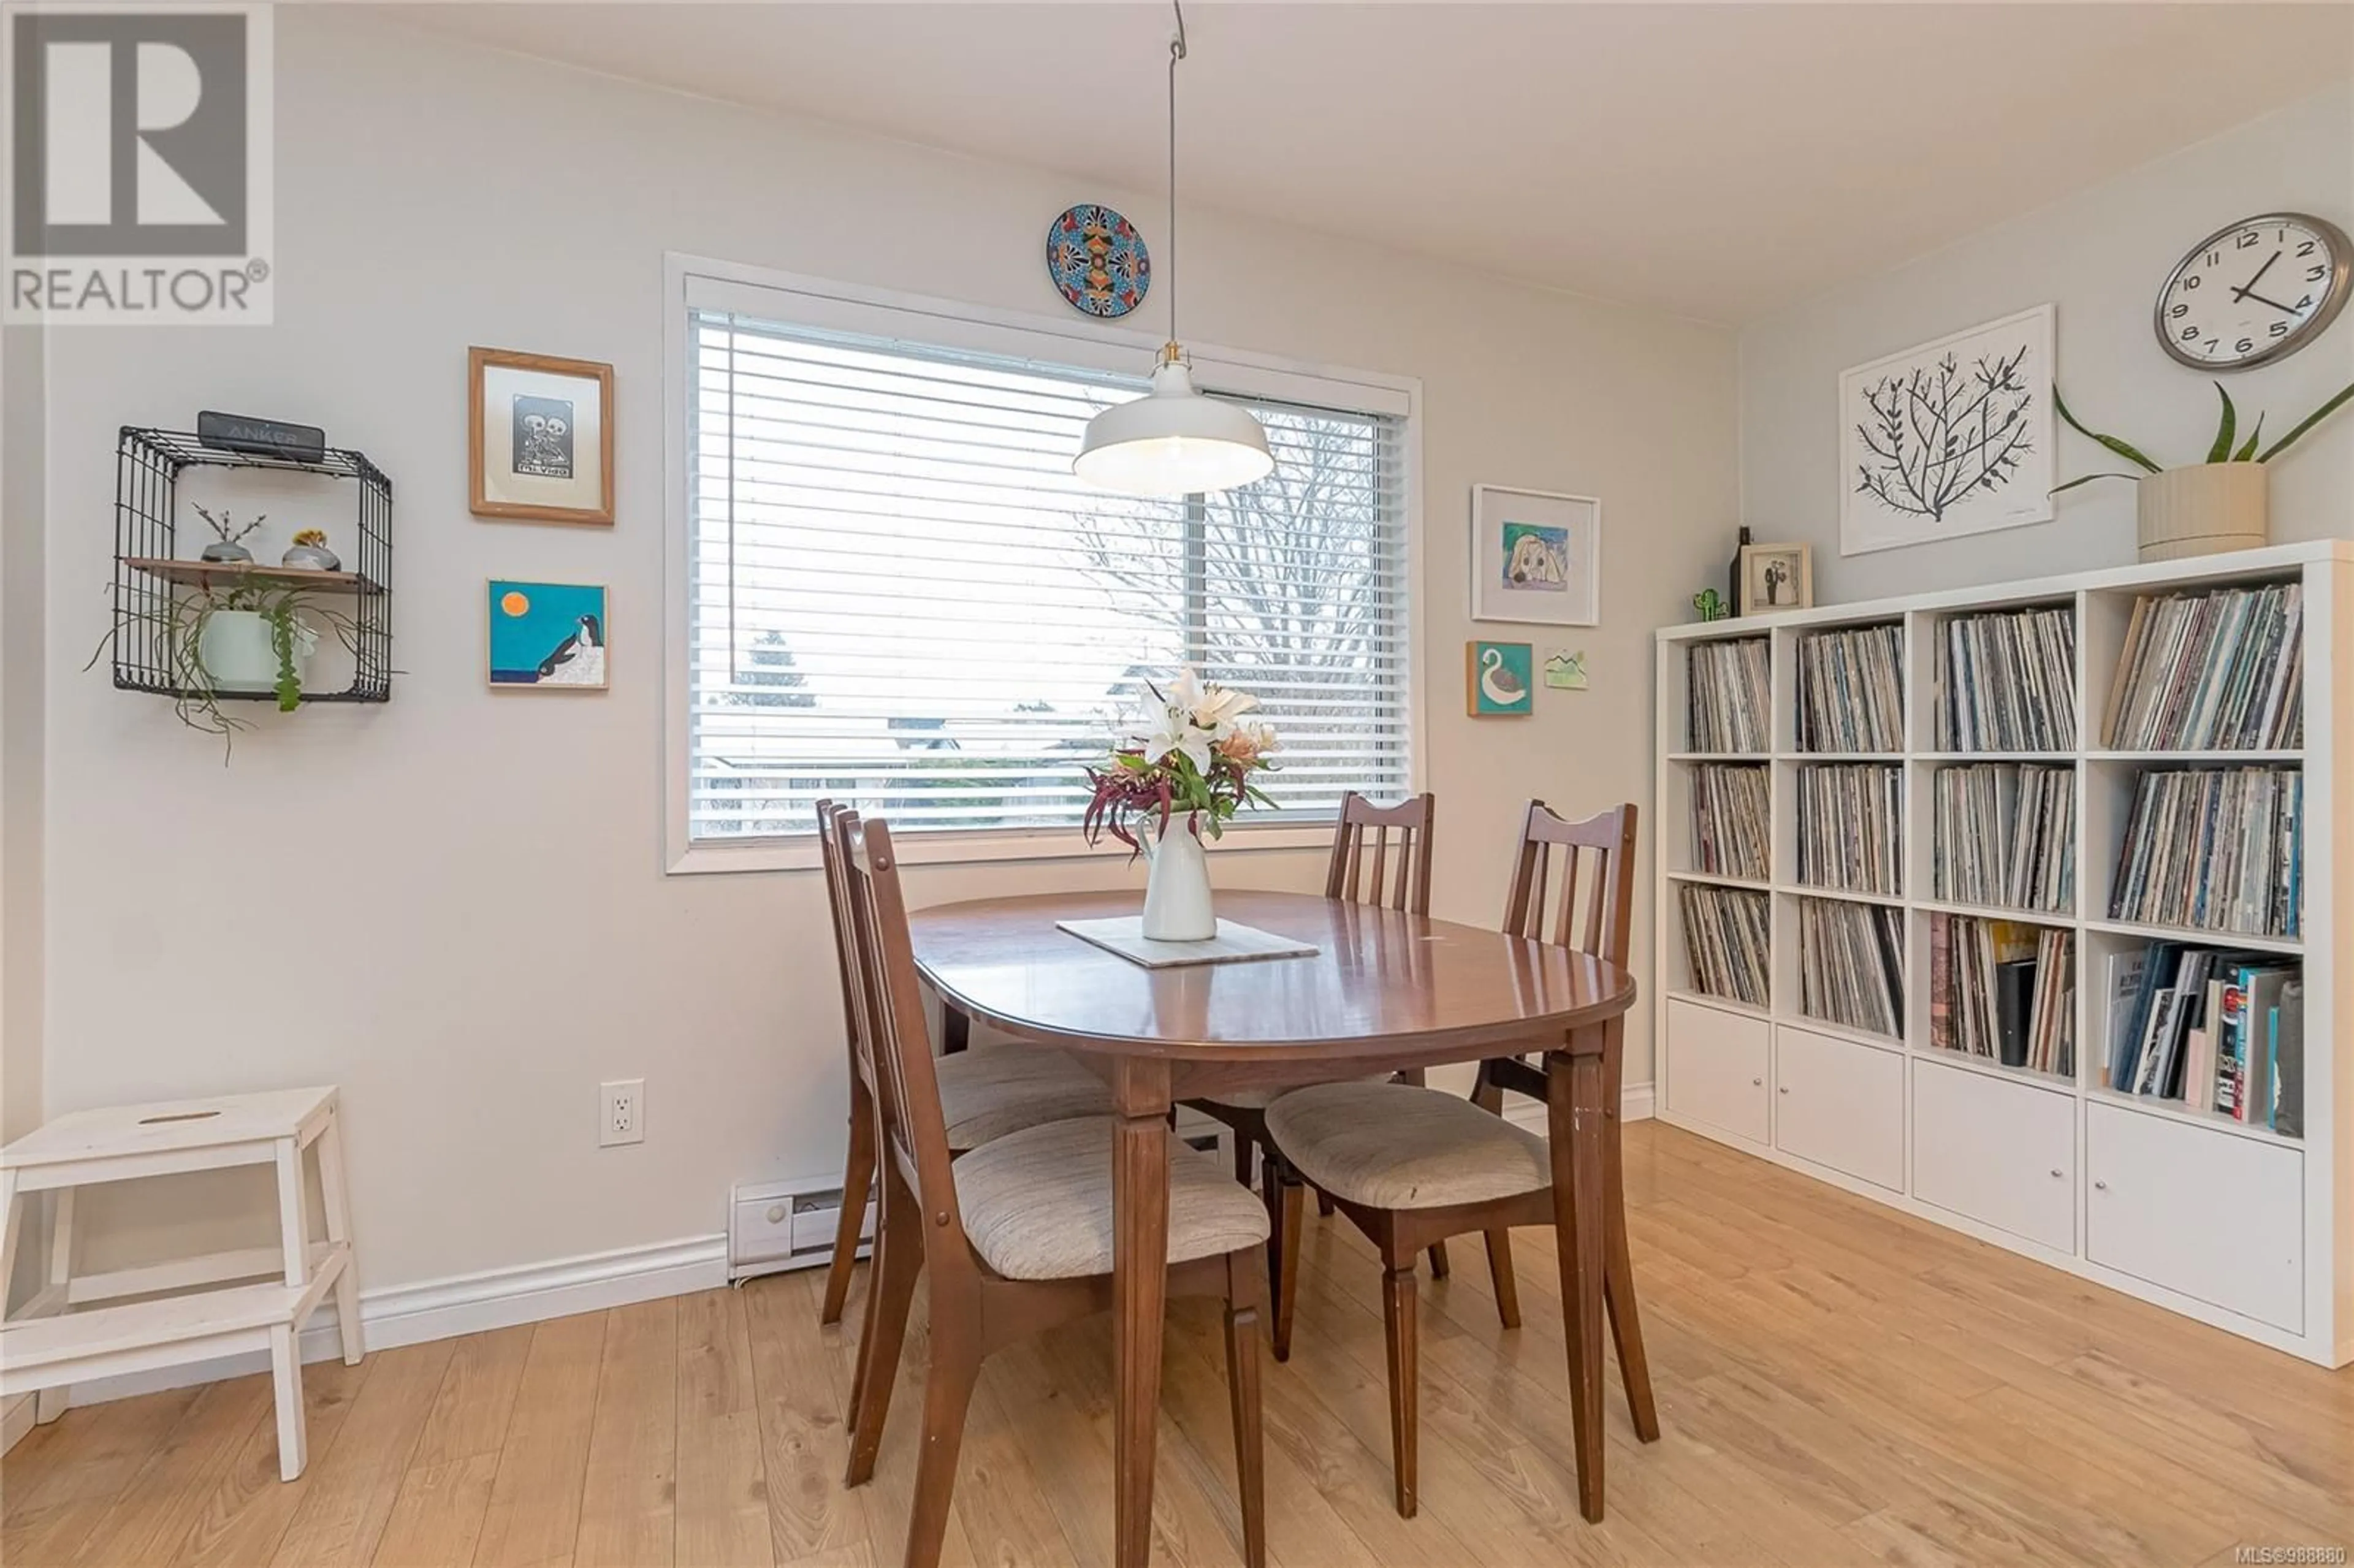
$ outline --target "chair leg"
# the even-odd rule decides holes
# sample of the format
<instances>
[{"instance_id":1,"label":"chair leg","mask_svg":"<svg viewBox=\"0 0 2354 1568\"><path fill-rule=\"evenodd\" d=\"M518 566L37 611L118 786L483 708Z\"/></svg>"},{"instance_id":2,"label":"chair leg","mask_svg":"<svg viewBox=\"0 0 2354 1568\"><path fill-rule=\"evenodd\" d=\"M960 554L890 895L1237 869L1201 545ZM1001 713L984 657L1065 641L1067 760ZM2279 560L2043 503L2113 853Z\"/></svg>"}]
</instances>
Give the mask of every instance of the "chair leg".
<instances>
[{"instance_id":1,"label":"chair leg","mask_svg":"<svg viewBox=\"0 0 2354 1568\"><path fill-rule=\"evenodd\" d=\"M929 1312L930 1358L927 1381L922 1436L904 1558L906 1568L935 1568L940 1560L962 1436L981 1361L979 1299L960 1292L949 1297L935 1288Z\"/></svg>"},{"instance_id":2,"label":"chair leg","mask_svg":"<svg viewBox=\"0 0 2354 1568\"><path fill-rule=\"evenodd\" d=\"M1624 1199L1620 1096L1621 1052L1608 1052L1603 1091L1605 1126L1603 1199L1605 1233L1604 1285L1606 1303L1623 1384L1638 1437L1645 1442L1658 1441L1660 1430L1642 1338L1633 1279Z\"/></svg>"},{"instance_id":3,"label":"chair leg","mask_svg":"<svg viewBox=\"0 0 2354 1568\"><path fill-rule=\"evenodd\" d=\"M1261 1150L1258 1172L1260 1195L1269 1221L1269 1234L1266 1254L1266 1273L1269 1287L1270 1301L1280 1293L1284 1247L1283 1183L1279 1159L1271 1148ZM1273 1331L1272 1311L1267 1315L1269 1334Z\"/></svg>"},{"instance_id":4,"label":"chair leg","mask_svg":"<svg viewBox=\"0 0 2354 1568\"><path fill-rule=\"evenodd\" d=\"M1304 1226L1304 1186L1295 1172L1285 1167L1281 1173L1282 1211L1278 1234L1281 1243L1281 1262L1275 1273L1276 1297L1272 1339L1273 1354L1278 1362L1287 1362L1290 1354L1293 1322L1299 1289L1300 1238Z\"/></svg>"},{"instance_id":5,"label":"chair leg","mask_svg":"<svg viewBox=\"0 0 2354 1568\"><path fill-rule=\"evenodd\" d=\"M873 1277L867 1327L858 1350L854 1406L856 1414L844 1484L859 1486L872 1478L901 1351L914 1289L922 1267L921 1216L912 1197L886 1161L883 1171L888 1211L877 1235L881 1264Z\"/></svg>"},{"instance_id":6,"label":"chair leg","mask_svg":"<svg viewBox=\"0 0 2354 1568\"><path fill-rule=\"evenodd\" d=\"M1264 1568L1266 1556L1263 1444L1257 1343L1259 1333L1258 1317L1267 1291L1257 1255L1248 1250L1227 1255L1228 1280L1225 1330L1246 1568Z\"/></svg>"},{"instance_id":7,"label":"chair leg","mask_svg":"<svg viewBox=\"0 0 2354 1568\"><path fill-rule=\"evenodd\" d=\"M1317 1207L1320 1217L1331 1217L1336 1212L1333 1201L1330 1195L1320 1189L1317 1193Z\"/></svg>"},{"instance_id":8,"label":"chair leg","mask_svg":"<svg viewBox=\"0 0 2354 1568\"><path fill-rule=\"evenodd\" d=\"M1446 1245L1443 1241L1432 1245L1426 1253L1433 1279L1446 1279L1449 1275L1449 1266Z\"/></svg>"},{"instance_id":9,"label":"chair leg","mask_svg":"<svg viewBox=\"0 0 2354 1568\"><path fill-rule=\"evenodd\" d=\"M821 1324L839 1322L845 1305L877 1156L872 1100L862 1081L853 1075L848 1146L840 1213L821 1311Z\"/></svg>"},{"instance_id":10,"label":"chair leg","mask_svg":"<svg viewBox=\"0 0 2354 1568\"><path fill-rule=\"evenodd\" d=\"M1394 1500L1399 1516L1410 1519L1417 1512L1416 1454L1418 1446L1416 1280L1411 1257L1401 1266L1389 1268L1384 1276L1384 1308L1394 1463Z\"/></svg>"},{"instance_id":11,"label":"chair leg","mask_svg":"<svg viewBox=\"0 0 2354 1568\"><path fill-rule=\"evenodd\" d=\"M356 1255L353 1242L344 1161L340 1140L340 1113L332 1113L316 1143L326 1233L331 1243L344 1244L347 1254L334 1286L339 1344L344 1363L356 1366L364 1357L365 1348L356 1281Z\"/></svg>"},{"instance_id":12,"label":"chair leg","mask_svg":"<svg viewBox=\"0 0 2354 1568\"><path fill-rule=\"evenodd\" d=\"M892 1216L887 1181L880 1175L878 1167L869 1167L876 1172L872 1182L876 1222L870 1255L868 1281L854 1360L854 1370L843 1417L845 1436L856 1433L859 1414L865 1393L872 1349L877 1341L877 1325L880 1316L879 1304L883 1298L882 1283L886 1266L886 1239Z\"/></svg>"},{"instance_id":13,"label":"chair leg","mask_svg":"<svg viewBox=\"0 0 2354 1568\"><path fill-rule=\"evenodd\" d=\"M1247 1189L1253 1184L1252 1140L1239 1128L1228 1128L1233 1149L1234 1176L1236 1182Z\"/></svg>"},{"instance_id":14,"label":"chair leg","mask_svg":"<svg viewBox=\"0 0 2354 1568\"><path fill-rule=\"evenodd\" d=\"M47 1285L57 1292L60 1303L69 1297L76 1249L75 1237L76 1188L68 1186L50 1192L50 1253L47 1273ZM35 1424L47 1425L59 1418L69 1404L70 1389L67 1384L39 1390L35 1397Z\"/></svg>"},{"instance_id":15,"label":"chair leg","mask_svg":"<svg viewBox=\"0 0 2354 1568\"><path fill-rule=\"evenodd\" d=\"M1484 1233L1493 1290L1501 1324L1505 1329L1518 1329L1522 1322L1511 1251L1510 1228L1499 1227Z\"/></svg>"}]
</instances>

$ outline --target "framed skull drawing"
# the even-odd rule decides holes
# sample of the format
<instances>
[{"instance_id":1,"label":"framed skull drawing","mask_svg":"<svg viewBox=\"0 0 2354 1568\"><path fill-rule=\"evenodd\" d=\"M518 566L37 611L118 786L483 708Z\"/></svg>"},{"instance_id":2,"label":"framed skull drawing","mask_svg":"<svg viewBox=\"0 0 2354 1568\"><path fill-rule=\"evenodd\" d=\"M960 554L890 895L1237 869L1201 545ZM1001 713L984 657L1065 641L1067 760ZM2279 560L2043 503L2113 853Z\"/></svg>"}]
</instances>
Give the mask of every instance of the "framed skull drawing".
<instances>
[{"instance_id":1,"label":"framed skull drawing","mask_svg":"<svg viewBox=\"0 0 2354 1568\"><path fill-rule=\"evenodd\" d=\"M484 517L609 525L613 522L613 369L608 364L477 347L470 349L470 463L472 512Z\"/></svg>"}]
</instances>

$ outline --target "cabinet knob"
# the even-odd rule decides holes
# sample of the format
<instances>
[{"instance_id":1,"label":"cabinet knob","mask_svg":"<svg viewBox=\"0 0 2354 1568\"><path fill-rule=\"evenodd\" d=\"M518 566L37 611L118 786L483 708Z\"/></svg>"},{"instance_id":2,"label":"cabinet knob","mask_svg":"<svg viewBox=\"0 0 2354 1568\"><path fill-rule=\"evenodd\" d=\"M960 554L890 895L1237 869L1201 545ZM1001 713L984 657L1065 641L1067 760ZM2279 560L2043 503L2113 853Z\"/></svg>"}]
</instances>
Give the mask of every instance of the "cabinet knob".
<instances>
[{"instance_id":1,"label":"cabinet knob","mask_svg":"<svg viewBox=\"0 0 2354 1568\"><path fill-rule=\"evenodd\" d=\"M1780 1086L1776 1091L1780 1094L1786 1096L1790 1092L1787 1086Z\"/></svg>"},{"instance_id":2,"label":"cabinet knob","mask_svg":"<svg viewBox=\"0 0 2354 1568\"><path fill-rule=\"evenodd\" d=\"M1753 1077L1753 1086L1762 1086L1763 1083L1762 1075L1758 1077Z\"/></svg>"},{"instance_id":3,"label":"cabinet knob","mask_svg":"<svg viewBox=\"0 0 2354 1568\"><path fill-rule=\"evenodd\" d=\"M2108 1190L2108 1184L2104 1181L2096 1180L2094 1184L2096 1190L2105 1191Z\"/></svg>"},{"instance_id":4,"label":"cabinet knob","mask_svg":"<svg viewBox=\"0 0 2354 1568\"><path fill-rule=\"evenodd\" d=\"M2051 1177L2054 1179L2064 1179L2064 1174L2062 1170L2059 1168L2053 1168L2050 1172Z\"/></svg>"},{"instance_id":5,"label":"cabinet knob","mask_svg":"<svg viewBox=\"0 0 2354 1568\"><path fill-rule=\"evenodd\" d=\"M787 1209L782 1203L770 1205L766 1212L766 1220L771 1224L780 1224L787 1218Z\"/></svg>"}]
</instances>

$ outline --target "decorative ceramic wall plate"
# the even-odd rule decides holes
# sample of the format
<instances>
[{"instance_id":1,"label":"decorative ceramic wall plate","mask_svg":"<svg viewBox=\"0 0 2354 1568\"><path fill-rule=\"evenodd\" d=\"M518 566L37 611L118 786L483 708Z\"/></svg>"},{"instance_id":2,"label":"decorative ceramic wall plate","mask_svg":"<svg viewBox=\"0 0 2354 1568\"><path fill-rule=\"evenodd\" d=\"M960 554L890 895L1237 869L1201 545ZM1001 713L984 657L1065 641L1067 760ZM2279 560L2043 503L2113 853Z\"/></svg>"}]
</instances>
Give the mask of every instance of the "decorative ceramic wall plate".
<instances>
[{"instance_id":1,"label":"decorative ceramic wall plate","mask_svg":"<svg viewBox=\"0 0 2354 1568\"><path fill-rule=\"evenodd\" d=\"M1052 222L1047 238L1046 257L1051 280L1068 302L1085 313L1108 319L1124 316L1144 300L1150 284L1150 262L1146 244L1133 225L1115 209L1096 204L1082 204L1067 209Z\"/></svg>"}]
</instances>

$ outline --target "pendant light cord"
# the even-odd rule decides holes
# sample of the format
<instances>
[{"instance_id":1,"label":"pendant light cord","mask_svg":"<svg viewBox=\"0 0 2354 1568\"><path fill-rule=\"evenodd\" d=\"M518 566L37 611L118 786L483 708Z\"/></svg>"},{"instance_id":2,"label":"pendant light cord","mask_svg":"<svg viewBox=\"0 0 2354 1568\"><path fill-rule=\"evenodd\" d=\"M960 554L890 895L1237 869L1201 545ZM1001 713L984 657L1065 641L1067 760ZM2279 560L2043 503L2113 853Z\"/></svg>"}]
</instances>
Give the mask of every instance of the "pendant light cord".
<instances>
[{"instance_id":1,"label":"pendant light cord","mask_svg":"<svg viewBox=\"0 0 2354 1568\"><path fill-rule=\"evenodd\" d=\"M1172 0L1176 21L1176 33L1171 43L1168 73L1168 200L1169 209L1167 257L1163 269L1168 275L1169 321L1169 347L1164 358L1174 360L1178 345L1177 294L1174 281L1174 257L1177 230L1177 146L1176 79L1178 64L1187 57L1187 47L1181 0Z\"/></svg>"}]
</instances>

